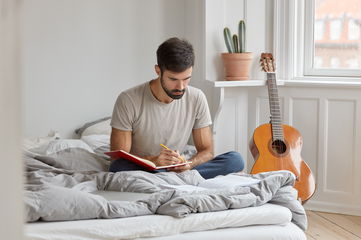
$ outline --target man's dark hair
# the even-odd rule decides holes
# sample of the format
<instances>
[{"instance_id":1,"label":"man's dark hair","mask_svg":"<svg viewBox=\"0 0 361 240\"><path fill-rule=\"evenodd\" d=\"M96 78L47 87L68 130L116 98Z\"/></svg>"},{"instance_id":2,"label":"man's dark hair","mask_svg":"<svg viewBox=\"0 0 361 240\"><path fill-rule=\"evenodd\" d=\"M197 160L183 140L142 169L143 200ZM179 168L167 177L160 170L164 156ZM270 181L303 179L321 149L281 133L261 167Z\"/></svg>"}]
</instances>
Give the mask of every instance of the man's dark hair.
<instances>
[{"instance_id":1,"label":"man's dark hair","mask_svg":"<svg viewBox=\"0 0 361 240\"><path fill-rule=\"evenodd\" d=\"M179 39L179 38L174 37L167 40L160 45L157 50L157 63L160 68L162 73L167 70L174 72L182 72L194 65L194 53L192 45L188 41Z\"/></svg>"}]
</instances>

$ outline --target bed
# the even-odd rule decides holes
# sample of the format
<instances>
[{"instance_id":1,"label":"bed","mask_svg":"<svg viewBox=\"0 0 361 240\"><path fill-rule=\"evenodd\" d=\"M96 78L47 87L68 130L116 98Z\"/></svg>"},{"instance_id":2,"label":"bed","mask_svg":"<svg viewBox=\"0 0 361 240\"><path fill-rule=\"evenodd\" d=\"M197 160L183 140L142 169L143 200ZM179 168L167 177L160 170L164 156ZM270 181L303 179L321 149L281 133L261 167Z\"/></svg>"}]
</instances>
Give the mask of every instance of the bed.
<instances>
[{"instance_id":1,"label":"bed","mask_svg":"<svg viewBox=\"0 0 361 240\"><path fill-rule=\"evenodd\" d=\"M109 147L109 131L106 118L78 129L79 139L62 139L57 135L25 141L24 146L27 182L25 192L25 208L26 216L25 235L26 239L51 239L55 240L88 239L160 239L167 240L192 239L306 239L304 231L308 225L304 209L296 199L297 194L291 186L294 180L293 173L282 171L258 175L235 174L204 180L194 171L182 174L169 173L147 174L139 171L119 173L108 173L109 160L103 154ZM184 153L191 155L193 150L190 146Z\"/></svg>"},{"instance_id":2,"label":"bed","mask_svg":"<svg viewBox=\"0 0 361 240\"><path fill-rule=\"evenodd\" d=\"M228 210L228 212L216 212L195 214L183 219L177 219L172 217L157 215L134 217L126 219L105 219L57 222L38 222L25 225L27 239L51 239L58 240L81 239L85 240L96 239L162 239L167 240L202 239L213 240L225 239L230 240L235 239L275 239L279 240L286 239L306 239L302 230L294 224L290 222L290 214L285 208L270 204L266 204L261 207L257 207L234 210Z\"/></svg>"}]
</instances>

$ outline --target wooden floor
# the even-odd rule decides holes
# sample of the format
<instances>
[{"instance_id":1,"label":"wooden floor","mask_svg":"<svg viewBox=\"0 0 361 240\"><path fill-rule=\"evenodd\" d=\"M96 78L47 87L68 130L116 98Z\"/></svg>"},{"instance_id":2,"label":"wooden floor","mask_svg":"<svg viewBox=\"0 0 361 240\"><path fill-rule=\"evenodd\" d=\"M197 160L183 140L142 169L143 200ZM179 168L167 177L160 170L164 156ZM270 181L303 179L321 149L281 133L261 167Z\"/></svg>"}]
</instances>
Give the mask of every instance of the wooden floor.
<instances>
[{"instance_id":1,"label":"wooden floor","mask_svg":"<svg viewBox=\"0 0 361 240\"><path fill-rule=\"evenodd\" d=\"M308 240L318 239L327 240L355 240L361 240L361 216L354 216L328 213L312 211L307 211L308 218L309 224L307 232L306 232Z\"/></svg>"}]
</instances>

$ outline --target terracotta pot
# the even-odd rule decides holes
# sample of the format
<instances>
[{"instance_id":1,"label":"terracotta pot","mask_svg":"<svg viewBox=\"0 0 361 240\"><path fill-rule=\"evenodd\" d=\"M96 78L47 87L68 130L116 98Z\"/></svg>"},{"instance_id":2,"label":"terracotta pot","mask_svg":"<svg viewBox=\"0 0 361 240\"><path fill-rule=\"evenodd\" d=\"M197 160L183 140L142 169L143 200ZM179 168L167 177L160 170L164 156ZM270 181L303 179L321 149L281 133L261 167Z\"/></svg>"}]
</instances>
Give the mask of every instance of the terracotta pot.
<instances>
[{"instance_id":1,"label":"terracotta pot","mask_svg":"<svg viewBox=\"0 0 361 240\"><path fill-rule=\"evenodd\" d=\"M247 52L243 53L222 53L222 58L225 70L226 80L234 81L235 80L245 80L249 79L249 75L251 63L252 62L253 54L252 52Z\"/></svg>"}]
</instances>

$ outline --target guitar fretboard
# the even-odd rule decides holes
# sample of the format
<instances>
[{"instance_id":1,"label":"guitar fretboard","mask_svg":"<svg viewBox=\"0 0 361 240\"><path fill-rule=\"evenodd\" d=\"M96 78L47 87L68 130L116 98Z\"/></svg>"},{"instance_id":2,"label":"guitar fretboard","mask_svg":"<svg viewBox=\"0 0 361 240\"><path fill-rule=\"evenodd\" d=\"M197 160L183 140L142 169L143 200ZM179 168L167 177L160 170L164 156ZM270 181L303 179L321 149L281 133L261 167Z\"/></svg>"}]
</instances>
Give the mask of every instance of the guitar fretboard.
<instances>
[{"instance_id":1,"label":"guitar fretboard","mask_svg":"<svg viewBox=\"0 0 361 240\"><path fill-rule=\"evenodd\" d=\"M269 103L270 107L271 119L272 132L273 140L280 140L284 141L283 131L282 124L282 120L280 108L280 103L279 99L277 86L276 77L274 72L267 72L267 81L269 97Z\"/></svg>"}]
</instances>

